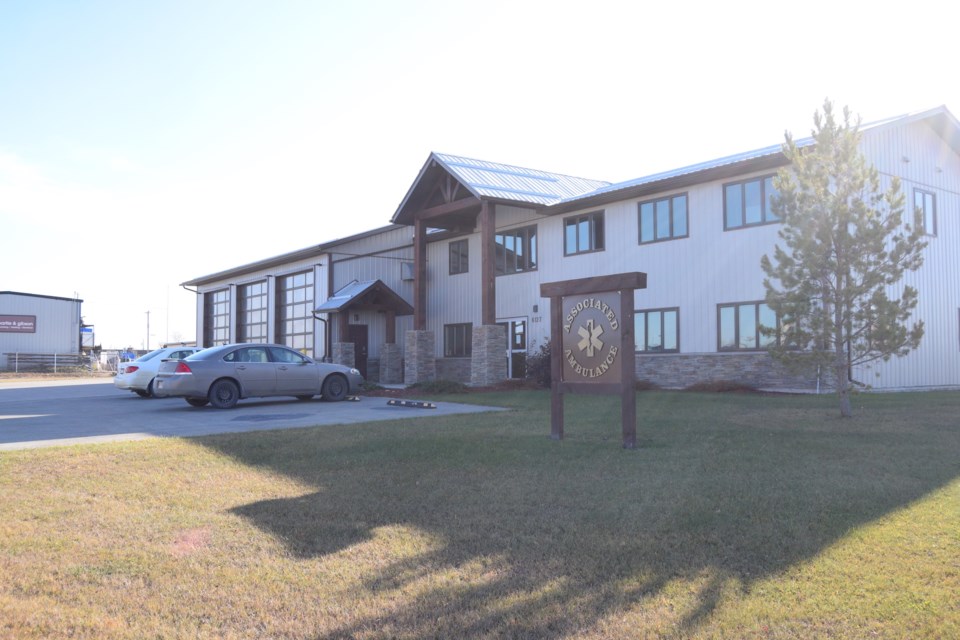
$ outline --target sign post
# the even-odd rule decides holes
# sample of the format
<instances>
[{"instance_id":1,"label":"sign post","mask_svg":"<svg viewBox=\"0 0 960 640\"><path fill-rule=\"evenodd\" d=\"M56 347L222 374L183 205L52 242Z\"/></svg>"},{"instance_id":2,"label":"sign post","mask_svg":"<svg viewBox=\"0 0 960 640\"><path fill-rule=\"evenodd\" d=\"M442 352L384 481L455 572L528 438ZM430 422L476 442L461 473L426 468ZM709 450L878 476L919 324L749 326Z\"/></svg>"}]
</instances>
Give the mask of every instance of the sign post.
<instances>
[{"instance_id":1,"label":"sign post","mask_svg":"<svg viewBox=\"0 0 960 640\"><path fill-rule=\"evenodd\" d=\"M635 338L634 333L634 290L646 288L646 274L639 272L626 273L541 284L540 293L551 300L551 439L563 440L563 396L567 393L584 393L621 395L621 406L623 448L636 448Z\"/></svg>"}]
</instances>

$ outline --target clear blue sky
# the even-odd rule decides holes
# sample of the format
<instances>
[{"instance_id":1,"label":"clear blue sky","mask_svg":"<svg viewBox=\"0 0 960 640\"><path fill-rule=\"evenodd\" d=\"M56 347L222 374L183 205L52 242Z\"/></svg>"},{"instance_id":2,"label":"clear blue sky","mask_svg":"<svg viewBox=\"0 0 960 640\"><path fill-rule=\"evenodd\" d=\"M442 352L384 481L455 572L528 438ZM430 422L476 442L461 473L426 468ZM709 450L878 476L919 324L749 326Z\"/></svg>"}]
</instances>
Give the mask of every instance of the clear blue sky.
<instances>
[{"instance_id":1,"label":"clear blue sky","mask_svg":"<svg viewBox=\"0 0 960 640\"><path fill-rule=\"evenodd\" d=\"M953 21L942 2L739 2L649 7L643 2L491 1L165 1L161 2L0 0L0 289L82 298L84 315L105 347L146 346L146 311L151 319L149 343L195 339L195 296L178 287L182 281L387 224L431 150L603 180L620 181L780 142L785 130L808 135L813 113L827 96L869 121L944 104L960 114Z\"/></svg>"}]
</instances>

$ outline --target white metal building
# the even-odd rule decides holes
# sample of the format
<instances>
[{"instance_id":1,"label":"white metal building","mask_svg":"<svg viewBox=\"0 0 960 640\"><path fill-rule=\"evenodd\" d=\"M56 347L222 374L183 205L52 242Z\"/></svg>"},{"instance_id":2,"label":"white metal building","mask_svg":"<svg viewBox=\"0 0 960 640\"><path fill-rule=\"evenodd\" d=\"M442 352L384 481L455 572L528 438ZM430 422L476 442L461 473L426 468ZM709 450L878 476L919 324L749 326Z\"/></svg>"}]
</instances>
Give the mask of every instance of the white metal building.
<instances>
[{"instance_id":1,"label":"white metal building","mask_svg":"<svg viewBox=\"0 0 960 640\"><path fill-rule=\"evenodd\" d=\"M760 257L772 253L779 226L767 207L772 175L787 163L778 145L617 184L432 153L386 227L185 282L199 291L197 329L202 344L266 339L290 344L318 357L355 360L376 380L384 357L405 360L404 381L435 377L477 382L475 347L478 327L500 325L506 329L505 368L493 376L522 376L524 356L549 340L549 301L538 296L540 283L633 271L646 272L648 287L635 293L638 379L675 387L705 380L736 380L766 388L816 389L818 374L788 375L767 355L757 326L771 321L764 300ZM922 269L904 278L920 292L917 316L925 321L926 334L917 352L855 372L854 377L879 389L960 387L960 123L944 106L862 127L862 150L886 183L898 176L909 206L921 206L929 242ZM378 280L379 299L330 301L345 286L360 291ZM355 351L335 351L343 344L357 344Z\"/></svg>"},{"instance_id":2,"label":"white metal building","mask_svg":"<svg viewBox=\"0 0 960 640\"><path fill-rule=\"evenodd\" d=\"M82 300L9 291L0 291L0 369L14 369L13 363L19 354L46 355L52 357L56 355L67 356L74 362L81 350L81 310Z\"/></svg>"}]
</instances>

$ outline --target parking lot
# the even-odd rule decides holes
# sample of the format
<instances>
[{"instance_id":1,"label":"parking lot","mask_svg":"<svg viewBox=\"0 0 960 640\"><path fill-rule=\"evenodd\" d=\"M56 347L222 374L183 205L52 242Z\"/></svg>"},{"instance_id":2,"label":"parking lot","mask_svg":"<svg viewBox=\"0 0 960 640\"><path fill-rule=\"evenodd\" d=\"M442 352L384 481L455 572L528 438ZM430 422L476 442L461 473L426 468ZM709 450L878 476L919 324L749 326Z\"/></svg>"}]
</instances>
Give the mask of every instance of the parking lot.
<instances>
[{"instance_id":1,"label":"parking lot","mask_svg":"<svg viewBox=\"0 0 960 640\"><path fill-rule=\"evenodd\" d=\"M111 380L92 382L0 383L0 451L38 447L137 439L161 436L185 437L221 433L365 422L405 418L428 418L440 415L489 411L498 408L443 402L438 402L435 409L388 406L386 398L363 397L357 402L328 403L317 400L302 402L291 398L243 399L236 408L229 410L190 407L180 398L146 399L114 388Z\"/></svg>"}]
</instances>

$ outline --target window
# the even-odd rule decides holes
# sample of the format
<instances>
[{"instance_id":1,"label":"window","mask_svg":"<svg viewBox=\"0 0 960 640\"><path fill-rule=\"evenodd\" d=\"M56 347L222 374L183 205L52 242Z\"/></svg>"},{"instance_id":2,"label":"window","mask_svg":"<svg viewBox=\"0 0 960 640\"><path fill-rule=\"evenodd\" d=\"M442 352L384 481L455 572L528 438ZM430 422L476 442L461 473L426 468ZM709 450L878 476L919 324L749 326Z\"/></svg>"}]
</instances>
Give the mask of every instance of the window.
<instances>
[{"instance_id":1,"label":"window","mask_svg":"<svg viewBox=\"0 0 960 640\"><path fill-rule=\"evenodd\" d=\"M277 278L277 311L276 342L307 354L313 354L313 339L314 277L313 270Z\"/></svg>"},{"instance_id":2,"label":"window","mask_svg":"<svg viewBox=\"0 0 960 640\"><path fill-rule=\"evenodd\" d=\"M238 309L237 342L267 342L267 285L266 280L238 287Z\"/></svg>"},{"instance_id":3,"label":"window","mask_svg":"<svg viewBox=\"0 0 960 640\"><path fill-rule=\"evenodd\" d=\"M467 273L469 268L468 259L468 239L454 241L449 244L449 274L452 275L463 273Z\"/></svg>"},{"instance_id":4,"label":"window","mask_svg":"<svg viewBox=\"0 0 960 640\"><path fill-rule=\"evenodd\" d=\"M238 349L229 353L223 357L224 362L245 363L268 363L269 360L266 347L250 347Z\"/></svg>"},{"instance_id":5,"label":"window","mask_svg":"<svg viewBox=\"0 0 960 640\"><path fill-rule=\"evenodd\" d=\"M778 194L773 185L773 175L724 185L724 230L772 223L780 220L772 211L771 199Z\"/></svg>"},{"instance_id":6,"label":"window","mask_svg":"<svg viewBox=\"0 0 960 640\"><path fill-rule=\"evenodd\" d=\"M230 297L229 288L204 294L204 339L203 344L208 347L230 343Z\"/></svg>"},{"instance_id":7,"label":"window","mask_svg":"<svg viewBox=\"0 0 960 640\"><path fill-rule=\"evenodd\" d=\"M637 352L648 352L652 353L675 352L679 351L679 339L678 308L667 308L669 309L637 310L634 317L635 335L635 348Z\"/></svg>"},{"instance_id":8,"label":"window","mask_svg":"<svg viewBox=\"0 0 960 640\"><path fill-rule=\"evenodd\" d=\"M760 350L781 344L783 328L777 315L765 302L749 302L732 304L718 305L718 347L719 351L744 350ZM762 329L769 329L775 331L773 335L765 333Z\"/></svg>"},{"instance_id":9,"label":"window","mask_svg":"<svg viewBox=\"0 0 960 640\"><path fill-rule=\"evenodd\" d=\"M272 362L291 364L309 364L310 361L304 356L297 352L288 349L277 347L269 347L268 349L270 353Z\"/></svg>"},{"instance_id":10,"label":"window","mask_svg":"<svg viewBox=\"0 0 960 640\"><path fill-rule=\"evenodd\" d=\"M495 234L495 275L505 275L522 272L537 270L537 243L536 226L522 228L499 232Z\"/></svg>"},{"instance_id":11,"label":"window","mask_svg":"<svg viewBox=\"0 0 960 640\"><path fill-rule=\"evenodd\" d=\"M936 235L937 231L936 224L936 205L935 194L919 189L914 189L914 205L919 221L922 226L923 232L927 235Z\"/></svg>"},{"instance_id":12,"label":"window","mask_svg":"<svg viewBox=\"0 0 960 640\"><path fill-rule=\"evenodd\" d=\"M564 219L564 254L568 256L588 252L604 250L604 211L599 211Z\"/></svg>"},{"instance_id":13,"label":"window","mask_svg":"<svg viewBox=\"0 0 960 640\"><path fill-rule=\"evenodd\" d=\"M444 357L469 357L472 353L472 323L456 324L444 325Z\"/></svg>"},{"instance_id":14,"label":"window","mask_svg":"<svg viewBox=\"0 0 960 640\"><path fill-rule=\"evenodd\" d=\"M677 238L687 237L688 231L687 194L681 194L667 198L653 201L642 202L638 204L639 226L639 240L641 244Z\"/></svg>"}]
</instances>

